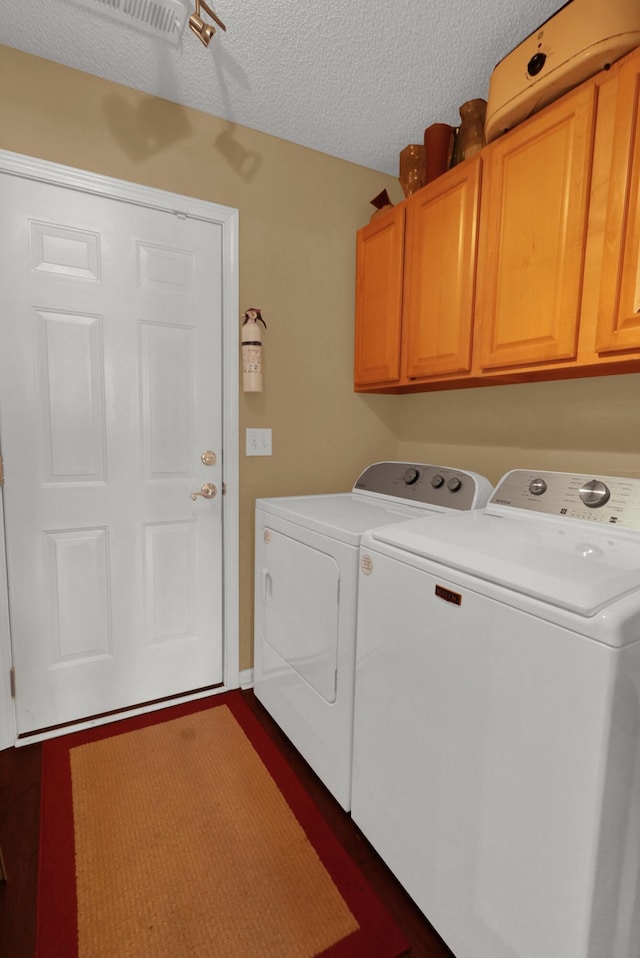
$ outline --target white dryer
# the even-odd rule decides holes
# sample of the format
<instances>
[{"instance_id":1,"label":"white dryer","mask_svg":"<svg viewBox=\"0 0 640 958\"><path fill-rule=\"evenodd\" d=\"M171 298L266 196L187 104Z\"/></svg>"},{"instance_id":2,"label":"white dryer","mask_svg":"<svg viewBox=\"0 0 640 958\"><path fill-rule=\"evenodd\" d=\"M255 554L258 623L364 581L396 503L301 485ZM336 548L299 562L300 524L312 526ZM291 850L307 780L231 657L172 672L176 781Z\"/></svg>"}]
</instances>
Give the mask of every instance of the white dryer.
<instances>
[{"instance_id":1,"label":"white dryer","mask_svg":"<svg viewBox=\"0 0 640 958\"><path fill-rule=\"evenodd\" d=\"M355 652L359 543L364 532L377 526L427 515L434 516L485 506L492 489L487 479L470 472L447 467L401 462L381 462L370 465L357 479L350 493L300 496L256 500L254 689L257 697L342 806L350 808Z\"/></svg>"},{"instance_id":2,"label":"white dryer","mask_svg":"<svg viewBox=\"0 0 640 958\"><path fill-rule=\"evenodd\" d=\"M371 530L362 540L357 641L352 816L458 958L637 958L640 954L640 480L517 470L503 476L485 510Z\"/></svg>"}]
</instances>

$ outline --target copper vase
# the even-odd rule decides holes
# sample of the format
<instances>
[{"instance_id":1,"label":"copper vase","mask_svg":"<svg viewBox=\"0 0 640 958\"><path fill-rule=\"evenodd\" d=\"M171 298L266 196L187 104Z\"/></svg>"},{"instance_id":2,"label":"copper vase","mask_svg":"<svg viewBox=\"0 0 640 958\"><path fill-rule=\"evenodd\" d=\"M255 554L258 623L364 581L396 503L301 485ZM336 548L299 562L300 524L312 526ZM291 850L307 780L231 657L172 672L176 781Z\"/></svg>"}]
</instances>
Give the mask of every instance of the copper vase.
<instances>
[{"instance_id":1,"label":"copper vase","mask_svg":"<svg viewBox=\"0 0 640 958\"><path fill-rule=\"evenodd\" d=\"M486 144L484 131L487 103L484 99L477 98L466 102L460 106L460 112L461 122L459 136L459 161L470 158L482 149Z\"/></svg>"},{"instance_id":2,"label":"copper vase","mask_svg":"<svg viewBox=\"0 0 640 958\"><path fill-rule=\"evenodd\" d=\"M450 166L453 129L450 125L443 123L432 123L424 132L425 170L425 183L429 183L447 170Z\"/></svg>"}]
</instances>

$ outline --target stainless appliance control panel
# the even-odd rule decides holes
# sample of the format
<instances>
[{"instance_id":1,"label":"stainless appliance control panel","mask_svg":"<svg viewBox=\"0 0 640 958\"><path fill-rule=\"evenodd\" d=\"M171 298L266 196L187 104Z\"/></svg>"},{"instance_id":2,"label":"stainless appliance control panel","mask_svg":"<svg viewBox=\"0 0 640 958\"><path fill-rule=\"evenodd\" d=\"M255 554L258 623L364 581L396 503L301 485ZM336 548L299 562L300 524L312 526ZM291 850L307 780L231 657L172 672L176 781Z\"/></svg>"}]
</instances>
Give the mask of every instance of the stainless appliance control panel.
<instances>
[{"instance_id":1,"label":"stainless appliance control panel","mask_svg":"<svg viewBox=\"0 0 640 958\"><path fill-rule=\"evenodd\" d=\"M473 473L453 468L420 463L387 461L372 464L365 469L355 482L353 492L364 492L418 502L422 504L443 506L454 509L466 510L483 505L488 501L491 487L486 479Z\"/></svg>"},{"instance_id":2,"label":"stainless appliance control panel","mask_svg":"<svg viewBox=\"0 0 640 958\"><path fill-rule=\"evenodd\" d=\"M490 505L503 506L560 517L579 519L636 530L640 530L640 478L628 478L561 473L542 471L515 470L506 474L497 485L490 499Z\"/></svg>"}]
</instances>

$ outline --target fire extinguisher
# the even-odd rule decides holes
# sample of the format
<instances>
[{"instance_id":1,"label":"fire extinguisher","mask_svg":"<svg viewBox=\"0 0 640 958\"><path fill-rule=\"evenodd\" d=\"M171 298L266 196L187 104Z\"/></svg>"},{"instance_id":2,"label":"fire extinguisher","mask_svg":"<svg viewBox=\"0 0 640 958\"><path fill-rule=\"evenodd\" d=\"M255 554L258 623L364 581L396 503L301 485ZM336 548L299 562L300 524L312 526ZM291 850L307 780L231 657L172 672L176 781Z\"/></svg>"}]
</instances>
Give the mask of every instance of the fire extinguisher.
<instances>
[{"instance_id":1,"label":"fire extinguisher","mask_svg":"<svg viewBox=\"0 0 640 958\"><path fill-rule=\"evenodd\" d=\"M259 325L261 322L266 330L266 324L261 315L261 309L249 308L244 314L242 332L243 391L248 392L262 392L263 387L262 370L262 331Z\"/></svg>"}]
</instances>

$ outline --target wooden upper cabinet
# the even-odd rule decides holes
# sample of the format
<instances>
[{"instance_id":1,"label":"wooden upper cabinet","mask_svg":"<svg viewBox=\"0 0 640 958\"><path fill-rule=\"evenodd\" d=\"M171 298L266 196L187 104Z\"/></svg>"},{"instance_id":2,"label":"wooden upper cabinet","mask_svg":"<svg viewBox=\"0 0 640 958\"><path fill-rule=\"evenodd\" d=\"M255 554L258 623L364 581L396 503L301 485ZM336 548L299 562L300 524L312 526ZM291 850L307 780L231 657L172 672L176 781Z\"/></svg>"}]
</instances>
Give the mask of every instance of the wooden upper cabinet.
<instances>
[{"instance_id":1,"label":"wooden upper cabinet","mask_svg":"<svg viewBox=\"0 0 640 958\"><path fill-rule=\"evenodd\" d=\"M402 312L403 278L404 227L405 205L398 205L382 214L357 232L356 265L355 368L354 381L356 387L377 384L392 384L400 378L401 324Z\"/></svg>"},{"instance_id":2,"label":"wooden upper cabinet","mask_svg":"<svg viewBox=\"0 0 640 958\"><path fill-rule=\"evenodd\" d=\"M621 68L618 79L618 91L614 124L612 156L607 204L597 324L596 349L601 354L640 348L640 59L636 56Z\"/></svg>"},{"instance_id":3,"label":"wooden upper cabinet","mask_svg":"<svg viewBox=\"0 0 640 958\"><path fill-rule=\"evenodd\" d=\"M404 313L403 344L403 380L440 375L468 373L471 369L476 243L479 206L481 160L479 156L449 171L410 198L406 205Z\"/></svg>"},{"instance_id":4,"label":"wooden upper cabinet","mask_svg":"<svg viewBox=\"0 0 640 958\"><path fill-rule=\"evenodd\" d=\"M491 144L485 151L482 208L476 291L476 323L480 325L480 369L487 370L571 360L576 357L594 132L596 89L594 84L568 94L518 128Z\"/></svg>"},{"instance_id":5,"label":"wooden upper cabinet","mask_svg":"<svg viewBox=\"0 0 640 958\"><path fill-rule=\"evenodd\" d=\"M478 156L453 168L358 231L357 245L355 389L374 392L401 392L640 371L640 47L483 148Z\"/></svg>"}]
</instances>

